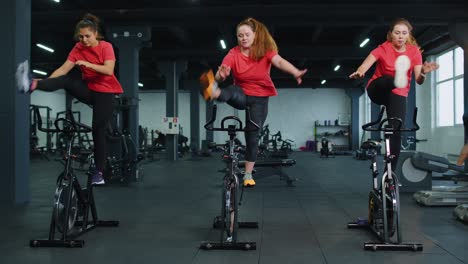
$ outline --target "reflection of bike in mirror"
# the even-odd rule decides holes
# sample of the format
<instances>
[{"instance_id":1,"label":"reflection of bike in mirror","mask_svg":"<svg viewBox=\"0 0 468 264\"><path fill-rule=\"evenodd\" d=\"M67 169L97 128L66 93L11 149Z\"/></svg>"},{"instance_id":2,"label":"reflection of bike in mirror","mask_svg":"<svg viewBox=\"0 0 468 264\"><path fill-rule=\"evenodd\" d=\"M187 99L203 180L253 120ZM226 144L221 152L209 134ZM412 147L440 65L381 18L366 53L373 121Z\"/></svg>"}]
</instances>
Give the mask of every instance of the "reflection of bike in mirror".
<instances>
[{"instance_id":1,"label":"reflection of bike in mirror","mask_svg":"<svg viewBox=\"0 0 468 264\"><path fill-rule=\"evenodd\" d=\"M60 118L55 121L55 128L43 128L40 113L37 111L36 116L39 130L44 132L57 133L63 133L66 137L67 141L66 151L64 154L64 170L58 177L56 181L56 188L48 239L40 240L36 239L30 241L30 247L83 247L85 240L75 240L76 237L97 227L116 227L120 223L117 221L106 221L98 220L98 216L93 193L93 187L91 183L91 173L88 173L86 188L82 188L73 170L72 163L76 157L72 152L72 148L73 142L79 133L87 133L91 131L91 128L75 121L73 115L69 114L64 118ZM56 231L62 234L58 240L55 235Z\"/></svg>"},{"instance_id":2,"label":"reflection of bike in mirror","mask_svg":"<svg viewBox=\"0 0 468 264\"><path fill-rule=\"evenodd\" d=\"M278 159L279 158L283 159L287 159L290 153L292 153L294 141L289 139L283 139L282 136L281 131L279 131L275 134L270 134L269 124L265 124L260 130L258 138L259 142L258 151L258 157L257 155L258 160Z\"/></svg>"},{"instance_id":3,"label":"reflection of bike in mirror","mask_svg":"<svg viewBox=\"0 0 468 264\"><path fill-rule=\"evenodd\" d=\"M129 133L125 130L121 132L114 130L109 129L107 136L108 140L117 146L117 151L114 150L114 154L118 153L119 155L108 156L106 162L106 166L105 170L103 174L107 183L119 182L122 183L127 183L130 178L132 171L139 172L138 163L145 158L141 153L137 153L137 147L134 141Z\"/></svg>"},{"instance_id":4,"label":"reflection of bike in mirror","mask_svg":"<svg viewBox=\"0 0 468 264\"><path fill-rule=\"evenodd\" d=\"M190 148L188 144L188 137L184 136L183 134L183 130L182 126L179 125L179 131L178 138L177 151L179 158L181 158L185 156L190 150Z\"/></svg>"}]
</instances>

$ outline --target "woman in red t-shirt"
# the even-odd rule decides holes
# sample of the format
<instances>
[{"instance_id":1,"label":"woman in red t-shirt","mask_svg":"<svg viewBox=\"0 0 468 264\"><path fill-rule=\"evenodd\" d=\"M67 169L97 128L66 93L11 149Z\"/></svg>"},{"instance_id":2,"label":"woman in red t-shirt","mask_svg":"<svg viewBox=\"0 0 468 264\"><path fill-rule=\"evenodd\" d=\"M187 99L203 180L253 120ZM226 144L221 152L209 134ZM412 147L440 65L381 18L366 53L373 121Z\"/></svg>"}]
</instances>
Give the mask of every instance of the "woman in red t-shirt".
<instances>
[{"instance_id":1,"label":"woman in red t-shirt","mask_svg":"<svg viewBox=\"0 0 468 264\"><path fill-rule=\"evenodd\" d=\"M103 38L99 30L99 20L95 15L87 14L78 22L75 29L75 37L78 41L70 53L65 63L53 72L48 78L43 80L30 78L28 60L19 65L17 70L18 88L21 92L32 92L36 90L49 91L55 91L63 88L71 95L86 104L93 106L93 117L92 126L93 130L94 154L96 170L93 174L92 181L93 184L104 184L104 179L102 174L105 164L106 140L106 131L107 125L111 119L114 109L114 95L123 93L121 86L114 74L115 58L114 52L111 44L102 40ZM82 79L71 77L68 73L76 66L79 67L82 73Z\"/></svg>"},{"instance_id":2,"label":"woman in red t-shirt","mask_svg":"<svg viewBox=\"0 0 468 264\"><path fill-rule=\"evenodd\" d=\"M412 73L414 72L415 79L418 84L422 84L426 78L426 74L438 68L438 65L434 62L428 62L422 63L422 57L421 52L412 33L412 25L405 19L400 18L394 21L387 34L387 41L380 45L372 51L356 71L348 77L357 79L363 78L368 69L377 62L375 71L368 83L367 88L367 93L372 102L386 106L387 116L399 118L404 122L405 121L407 98L409 92ZM401 135L397 133L390 138L390 152L397 157L392 162L392 168L395 169L400 151L401 147Z\"/></svg>"},{"instance_id":3,"label":"woman in red t-shirt","mask_svg":"<svg viewBox=\"0 0 468 264\"><path fill-rule=\"evenodd\" d=\"M266 119L268 111L268 102L269 96L276 96L277 92L270 76L270 70L272 65L281 70L292 75L296 80L298 84L301 84L303 75L307 72L307 69L300 70L279 55L277 45L264 24L252 18L248 18L240 22L237 26L237 35L238 45L229 51L215 75L210 71L202 75L200 79L202 86L202 94L206 100L215 100L225 102L238 109L244 109L248 106L250 109L251 119L261 127ZM246 143L244 186L254 186L255 182L252 177L253 168L257 157L258 145L258 135L259 131L245 133ZM222 89L218 89L217 82L222 82L229 76L232 71L234 81L234 85ZM247 130L252 128L250 124L246 121Z\"/></svg>"}]
</instances>

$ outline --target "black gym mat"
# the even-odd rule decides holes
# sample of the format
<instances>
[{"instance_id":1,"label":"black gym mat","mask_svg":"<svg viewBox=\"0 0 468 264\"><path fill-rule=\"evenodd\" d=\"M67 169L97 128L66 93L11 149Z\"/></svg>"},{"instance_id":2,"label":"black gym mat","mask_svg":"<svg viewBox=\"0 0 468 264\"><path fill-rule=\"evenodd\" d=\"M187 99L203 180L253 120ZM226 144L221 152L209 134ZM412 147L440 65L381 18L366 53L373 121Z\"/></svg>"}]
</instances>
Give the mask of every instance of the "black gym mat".
<instances>
[{"instance_id":1,"label":"black gym mat","mask_svg":"<svg viewBox=\"0 0 468 264\"><path fill-rule=\"evenodd\" d=\"M203 251L198 248L201 241L218 238L218 231L211 228L213 217L219 214L221 173L217 172L224 165L216 153L211 157L189 159L172 162L164 159L143 164L143 181L127 185L114 185L94 189L100 218L120 220L120 227L109 229L96 229L84 235L85 246L81 249L28 248L29 239L47 237L55 178L60 165L55 161L34 160L31 165L31 182L32 198L30 203L12 208L2 208L2 223L0 227L0 263L162 263L198 263L202 264L241 263L419 263L468 263L466 248L468 240L468 227L452 217L452 208L426 208L418 206L412 199L410 194L402 194L402 221L405 240L418 241L424 243L424 251L419 253L407 252L367 252L363 250L363 242L374 239L372 235L362 230L348 230L346 224L359 216L365 217L367 213L367 194L370 187L369 161L356 161L350 156L340 156L322 160L316 153L293 153L290 157L296 159L297 164L291 167L284 168L285 172L297 178L294 188L289 186L277 176L258 178L256 188L246 190L240 212L240 221L259 221L259 229L240 229L239 240L252 240L257 242L257 249L253 251Z\"/></svg>"}]
</instances>

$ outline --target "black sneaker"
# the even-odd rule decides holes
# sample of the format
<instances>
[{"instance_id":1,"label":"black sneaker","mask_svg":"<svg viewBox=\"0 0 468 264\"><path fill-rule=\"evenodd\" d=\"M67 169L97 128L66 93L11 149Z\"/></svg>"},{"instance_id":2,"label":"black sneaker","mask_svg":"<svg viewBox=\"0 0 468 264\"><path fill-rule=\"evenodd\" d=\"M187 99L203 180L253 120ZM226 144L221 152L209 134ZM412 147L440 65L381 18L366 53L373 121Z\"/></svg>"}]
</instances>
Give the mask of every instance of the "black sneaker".
<instances>
[{"instance_id":1,"label":"black sneaker","mask_svg":"<svg viewBox=\"0 0 468 264\"><path fill-rule=\"evenodd\" d=\"M105 180L104 180L102 172L98 171L95 171L92 176L91 184L94 185L103 185L105 184Z\"/></svg>"}]
</instances>

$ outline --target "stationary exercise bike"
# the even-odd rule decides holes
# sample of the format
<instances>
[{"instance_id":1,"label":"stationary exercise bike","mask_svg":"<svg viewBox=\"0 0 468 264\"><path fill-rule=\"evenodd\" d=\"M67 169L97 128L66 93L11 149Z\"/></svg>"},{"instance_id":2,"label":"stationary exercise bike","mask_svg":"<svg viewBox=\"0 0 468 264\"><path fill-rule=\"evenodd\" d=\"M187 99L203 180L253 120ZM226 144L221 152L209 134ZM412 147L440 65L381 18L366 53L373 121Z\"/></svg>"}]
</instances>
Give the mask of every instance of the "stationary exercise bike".
<instances>
[{"instance_id":1,"label":"stationary exercise bike","mask_svg":"<svg viewBox=\"0 0 468 264\"><path fill-rule=\"evenodd\" d=\"M332 156L332 152L330 146L331 148L331 143L327 138L323 137L321 140L320 158L330 158L328 157Z\"/></svg>"},{"instance_id":2,"label":"stationary exercise bike","mask_svg":"<svg viewBox=\"0 0 468 264\"><path fill-rule=\"evenodd\" d=\"M226 164L225 174L223 178L221 208L221 216L216 216L213 223L213 227L221 229L219 241L203 241L200 246L201 249L219 249L256 250L256 242L238 242L237 235L238 228L258 228L258 222L238 222L238 207L241 203L243 194L243 187L239 198L239 179L241 176L241 172L238 166L239 165L238 150L239 146L236 137L236 132L249 132L238 117L234 116L228 116L222 119L221 123L221 127L216 128L212 126L216 118L217 106L214 104L211 119L204 127L210 131L224 131L228 132L229 138L229 142L226 146L223 158ZM248 122L254 126L256 131L260 127L250 119L250 112L247 107L246 112ZM229 120L235 121L238 124L230 124L225 127L225 122Z\"/></svg>"},{"instance_id":3,"label":"stationary exercise bike","mask_svg":"<svg viewBox=\"0 0 468 264\"><path fill-rule=\"evenodd\" d=\"M372 163L371 167L373 182L373 187L369 194L368 213L368 219L359 219L355 222L349 223L347 228L359 228L364 227L368 228L375 233L380 242L364 242L364 249L369 250L404 250L423 251L423 246L419 243L403 243L400 222L399 180L396 174L392 171L391 162L395 157L390 151L390 136L396 133L416 131L420 128L416 122L417 112L417 108L415 109L413 119L413 128L402 128L402 119L391 117L382 119L385 107L382 107L378 119L370 123L363 125L363 130L368 131L373 131L384 132L385 143L384 168L380 186L378 185L377 150L381 148L379 142L373 141L364 147L372 151ZM392 122L394 126L390 125Z\"/></svg>"},{"instance_id":4,"label":"stationary exercise bike","mask_svg":"<svg viewBox=\"0 0 468 264\"><path fill-rule=\"evenodd\" d=\"M91 132L91 128L75 121L71 112L67 113L66 117L57 119L54 124L56 128L43 128L39 109L35 109L36 113L38 128L42 132L63 133L67 141L66 148L64 155L64 170L58 177L56 181L56 188L48 239L41 240L35 239L30 241L30 247L67 247L71 248L84 246L84 240L77 240L75 238L97 227L115 227L119 225L119 221L106 221L98 220L98 217L93 192L93 187L91 183L91 173L88 172L86 188L82 188L75 174L73 173L72 162L76 157L71 153L73 142L78 134ZM56 239L56 231L62 234ZM91 213L91 219L89 219L89 213Z\"/></svg>"}]
</instances>

